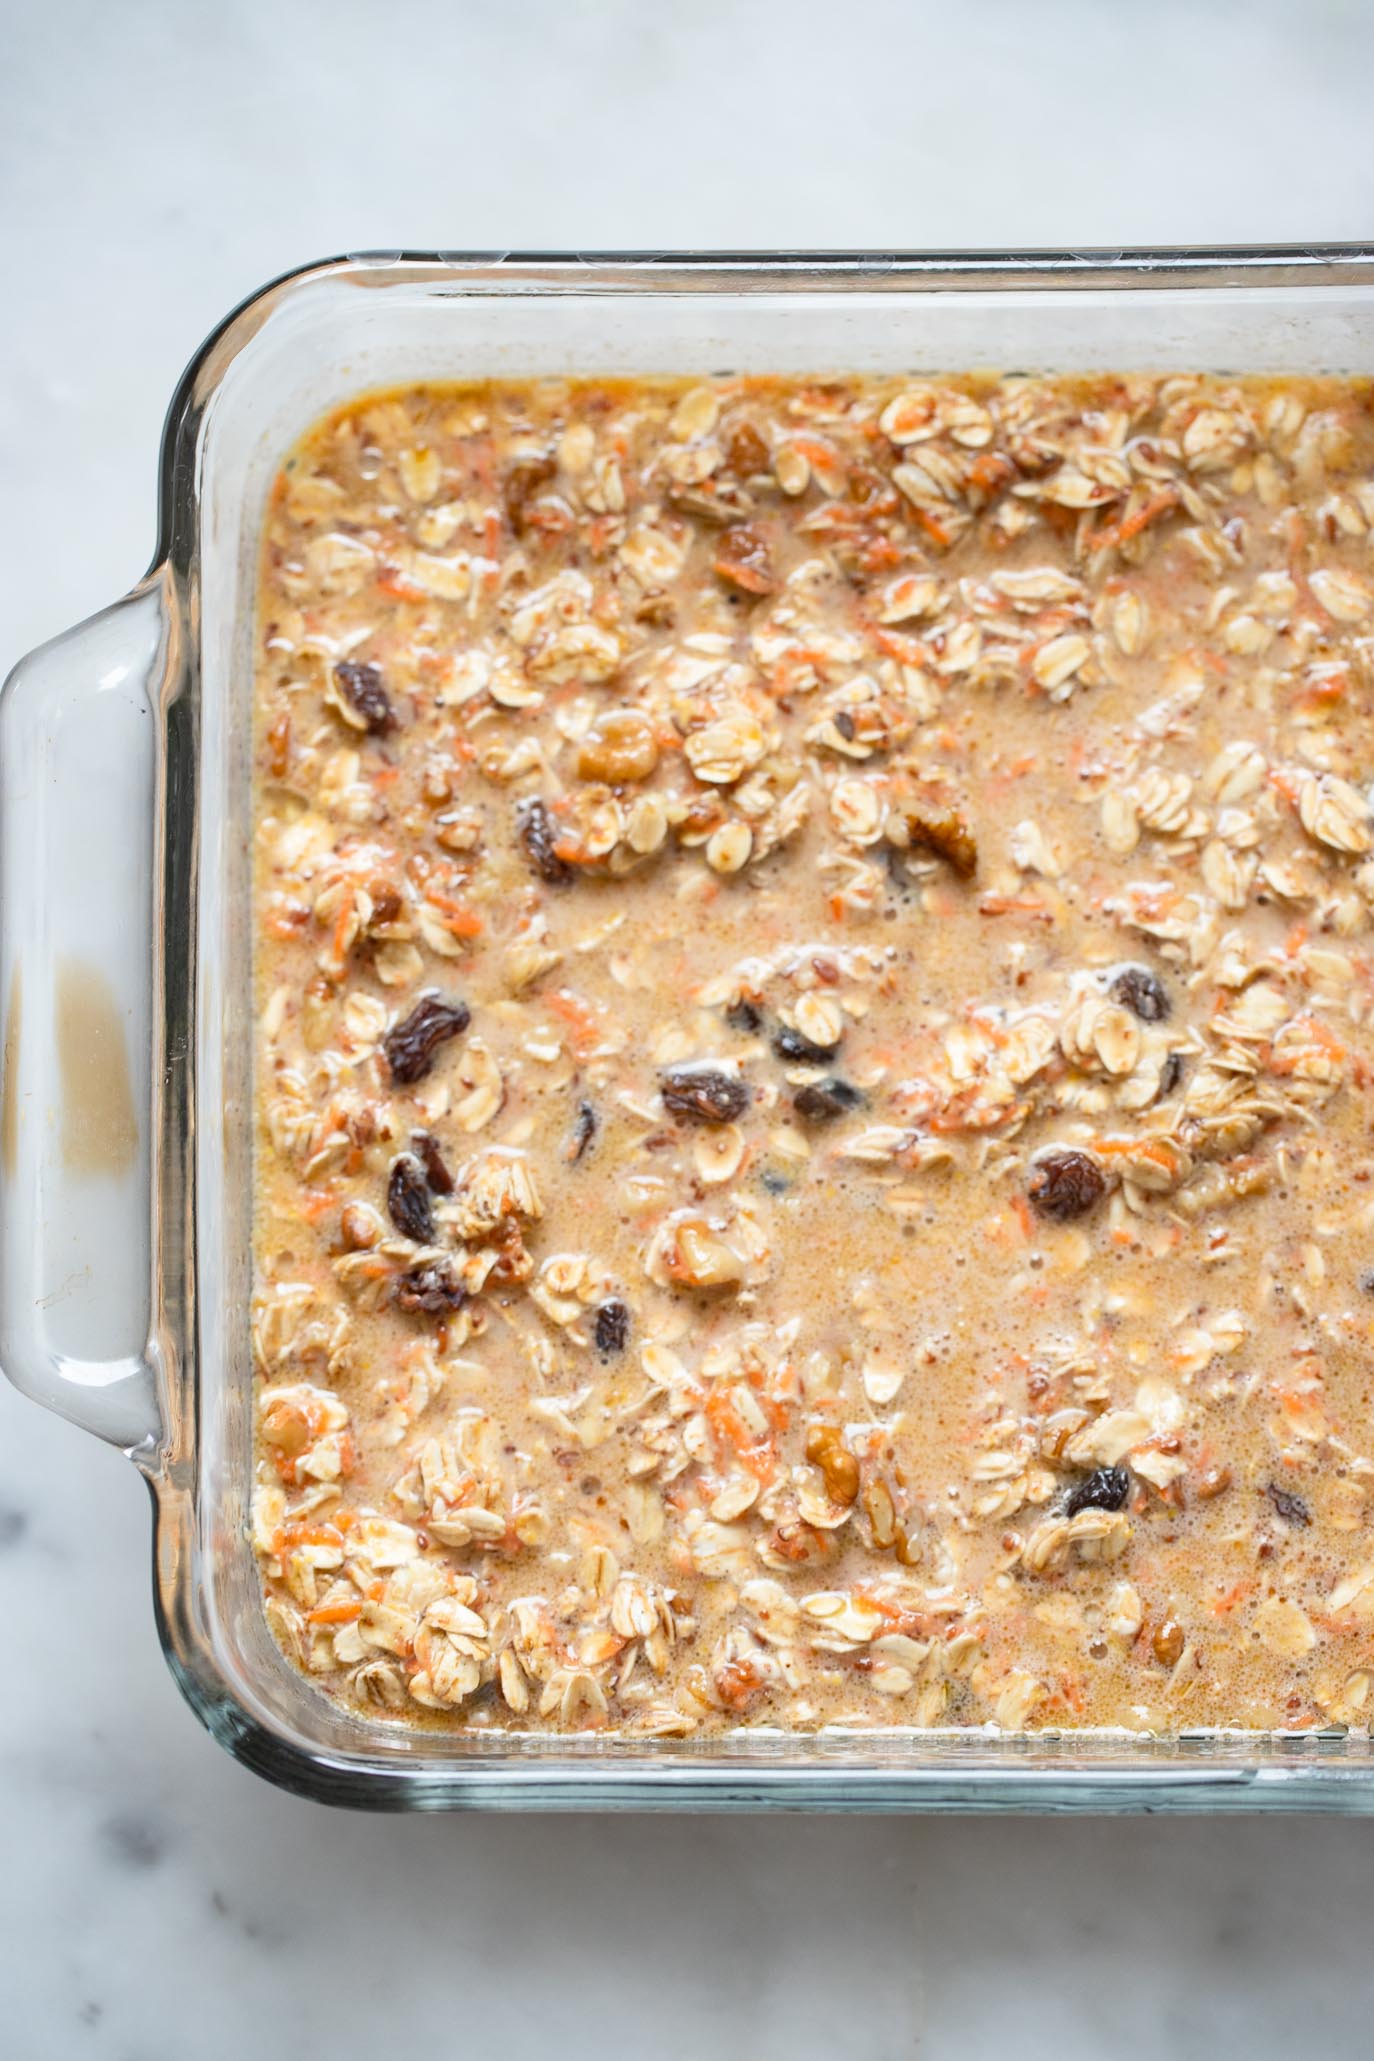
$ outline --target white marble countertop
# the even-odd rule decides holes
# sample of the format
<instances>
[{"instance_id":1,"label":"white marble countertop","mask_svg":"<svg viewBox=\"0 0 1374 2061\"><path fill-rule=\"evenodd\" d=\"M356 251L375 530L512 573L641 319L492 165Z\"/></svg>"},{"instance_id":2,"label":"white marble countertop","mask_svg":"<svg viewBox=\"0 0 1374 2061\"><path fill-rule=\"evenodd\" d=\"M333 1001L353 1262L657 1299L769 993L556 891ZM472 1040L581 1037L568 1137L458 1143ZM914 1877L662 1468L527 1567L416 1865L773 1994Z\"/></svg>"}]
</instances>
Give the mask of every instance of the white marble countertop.
<instances>
[{"instance_id":1,"label":"white marble countertop","mask_svg":"<svg viewBox=\"0 0 1374 2061\"><path fill-rule=\"evenodd\" d=\"M8 14L0 73L0 186L8 255L0 341L0 658L6 661L121 592L146 562L159 421L181 365L218 315L266 276L312 256L365 247L994 246L1335 238L1374 234L1369 108L1374 15L1360 0L1155 0L1148 8L1095 0L875 0L850 18L817 1L408 1L47 2ZM0 1825L8 1893L0 1941L0 2052L16 2061L219 2061L376 2052L501 2051L508 2061L623 2050L673 2061L977 2056L1013 2050L1026 2061L1363 2050L1374 1986L1369 1937L1374 1826L1300 1821L374 1820L279 1797L222 1755L182 1706L158 1652L149 1599L147 1497L124 1461L0 1387L0 1603L11 1655L0 1713Z\"/></svg>"}]
</instances>

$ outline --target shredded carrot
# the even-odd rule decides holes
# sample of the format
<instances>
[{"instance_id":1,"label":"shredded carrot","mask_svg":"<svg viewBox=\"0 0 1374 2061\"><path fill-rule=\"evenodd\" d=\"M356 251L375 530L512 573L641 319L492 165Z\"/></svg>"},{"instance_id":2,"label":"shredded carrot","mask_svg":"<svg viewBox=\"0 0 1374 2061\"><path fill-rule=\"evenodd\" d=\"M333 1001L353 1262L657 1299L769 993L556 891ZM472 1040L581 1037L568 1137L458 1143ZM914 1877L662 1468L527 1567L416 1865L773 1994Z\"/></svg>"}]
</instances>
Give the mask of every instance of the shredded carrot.
<instances>
[{"instance_id":1,"label":"shredded carrot","mask_svg":"<svg viewBox=\"0 0 1374 2061\"><path fill-rule=\"evenodd\" d=\"M376 583L379 591L389 599L406 603L422 603L428 598L424 589L405 579L397 567L384 566L378 575Z\"/></svg>"},{"instance_id":2,"label":"shredded carrot","mask_svg":"<svg viewBox=\"0 0 1374 2061\"><path fill-rule=\"evenodd\" d=\"M907 666L922 666L928 663L930 658L929 649L922 640L912 635L877 625L871 625L868 633L875 645L886 655Z\"/></svg>"},{"instance_id":3,"label":"shredded carrot","mask_svg":"<svg viewBox=\"0 0 1374 2061\"><path fill-rule=\"evenodd\" d=\"M1132 513L1122 518L1120 522L1100 530L1091 542L1091 549L1096 552L1115 547L1130 541L1160 516L1174 507L1180 498L1176 489L1170 485L1160 489Z\"/></svg>"},{"instance_id":4,"label":"shredded carrot","mask_svg":"<svg viewBox=\"0 0 1374 2061\"><path fill-rule=\"evenodd\" d=\"M800 436L792 439L793 447L811 463L820 469L833 469L837 463L837 455L833 447L815 438Z\"/></svg>"},{"instance_id":5,"label":"shredded carrot","mask_svg":"<svg viewBox=\"0 0 1374 2061\"><path fill-rule=\"evenodd\" d=\"M772 1480L776 1471L776 1456L771 1439L759 1439L752 1434L740 1416L726 1389L717 1385L709 1392L704 1405L704 1412L715 1436L733 1451L743 1468L765 1485Z\"/></svg>"},{"instance_id":6,"label":"shredded carrot","mask_svg":"<svg viewBox=\"0 0 1374 2061\"><path fill-rule=\"evenodd\" d=\"M932 511L926 508L916 508L914 512L916 521L931 539L942 548L949 548L953 540L949 530Z\"/></svg>"},{"instance_id":7,"label":"shredded carrot","mask_svg":"<svg viewBox=\"0 0 1374 2061\"><path fill-rule=\"evenodd\" d=\"M1040 921L1053 921L1053 914L1039 898L1030 894L990 893L981 896L978 905L981 914L992 916L1016 914L1025 915Z\"/></svg>"},{"instance_id":8,"label":"shredded carrot","mask_svg":"<svg viewBox=\"0 0 1374 2061\"><path fill-rule=\"evenodd\" d=\"M306 1621L312 1625L339 1626L354 1622L362 1615L362 1601L342 1601L337 1603L317 1607L306 1614Z\"/></svg>"},{"instance_id":9,"label":"shredded carrot","mask_svg":"<svg viewBox=\"0 0 1374 2061\"><path fill-rule=\"evenodd\" d=\"M477 912L455 900L439 889L432 886L425 890L425 900L440 913L445 929L456 938L469 940L481 935L485 927L485 919Z\"/></svg>"},{"instance_id":10,"label":"shredded carrot","mask_svg":"<svg viewBox=\"0 0 1374 2061\"><path fill-rule=\"evenodd\" d=\"M567 989L560 989L544 995L545 1005L567 1025L575 1046L583 1051L598 1042L601 1032L599 1015L593 1006Z\"/></svg>"}]
</instances>

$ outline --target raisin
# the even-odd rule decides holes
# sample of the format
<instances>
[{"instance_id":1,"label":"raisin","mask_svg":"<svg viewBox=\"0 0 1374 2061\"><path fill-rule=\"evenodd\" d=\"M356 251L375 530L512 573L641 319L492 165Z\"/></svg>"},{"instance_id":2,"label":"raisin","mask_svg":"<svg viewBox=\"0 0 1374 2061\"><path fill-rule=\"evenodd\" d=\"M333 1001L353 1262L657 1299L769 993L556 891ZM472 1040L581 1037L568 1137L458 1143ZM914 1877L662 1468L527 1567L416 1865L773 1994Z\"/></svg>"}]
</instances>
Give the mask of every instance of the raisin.
<instances>
[{"instance_id":1,"label":"raisin","mask_svg":"<svg viewBox=\"0 0 1374 2061\"><path fill-rule=\"evenodd\" d=\"M1304 1528L1310 1525L1311 1520L1309 1508L1303 1498L1271 1482L1266 1485L1265 1492L1280 1518L1287 1524Z\"/></svg>"},{"instance_id":2,"label":"raisin","mask_svg":"<svg viewBox=\"0 0 1374 2061\"><path fill-rule=\"evenodd\" d=\"M887 478L881 473L870 468L856 466L850 469L847 480L848 497L857 505L876 513L885 513L897 508L897 497Z\"/></svg>"},{"instance_id":3,"label":"raisin","mask_svg":"<svg viewBox=\"0 0 1374 2061\"><path fill-rule=\"evenodd\" d=\"M557 469L554 459L547 455L520 459L510 468L503 485L503 500L512 529L517 536L523 535L527 526L527 504L540 488L553 478Z\"/></svg>"},{"instance_id":4,"label":"raisin","mask_svg":"<svg viewBox=\"0 0 1374 2061\"><path fill-rule=\"evenodd\" d=\"M454 1188L454 1177L444 1161L438 1140L428 1131L419 1131L413 1134L413 1143L415 1151L422 1164L429 1187L434 1194L450 1195Z\"/></svg>"},{"instance_id":5,"label":"raisin","mask_svg":"<svg viewBox=\"0 0 1374 2061\"><path fill-rule=\"evenodd\" d=\"M1170 1051L1166 1056L1161 1068L1156 1100L1164 1099L1173 1093L1181 1083L1185 1072L1185 1057L1180 1051Z\"/></svg>"},{"instance_id":6,"label":"raisin","mask_svg":"<svg viewBox=\"0 0 1374 2061\"><path fill-rule=\"evenodd\" d=\"M1038 1214L1057 1222L1066 1222L1088 1213L1100 1202L1106 1190L1106 1182L1098 1163L1087 1154L1076 1150L1058 1150L1045 1153L1034 1163L1027 1191L1029 1201Z\"/></svg>"},{"instance_id":7,"label":"raisin","mask_svg":"<svg viewBox=\"0 0 1374 2061\"><path fill-rule=\"evenodd\" d=\"M857 1460L844 1445L842 1435L837 1426L814 1424L808 1430L805 1445L805 1458L821 1470L827 1494L833 1503L844 1506L852 1505L857 1499L860 1486L860 1472Z\"/></svg>"},{"instance_id":8,"label":"raisin","mask_svg":"<svg viewBox=\"0 0 1374 2061\"><path fill-rule=\"evenodd\" d=\"M1374 1295L1374 1268L1364 1270L1360 1276L1358 1286L1362 1293Z\"/></svg>"},{"instance_id":9,"label":"raisin","mask_svg":"<svg viewBox=\"0 0 1374 2061\"><path fill-rule=\"evenodd\" d=\"M375 664L342 660L333 667L334 679L342 697L361 720L368 734L380 734L395 727L395 716L390 699L382 683L382 672Z\"/></svg>"},{"instance_id":10,"label":"raisin","mask_svg":"<svg viewBox=\"0 0 1374 2061\"><path fill-rule=\"evenodd\" d=\"M377 883L371 892L372 908L369 926L374 933L384 926L395 922L402 912L404 905L399 890L389 883Z\"/></svg>"},{"instance_id":11,"label":"raisin","mask_svg":"<svg viewBox=\"0 0 1374 2061\"><path fill-rule=\"evenodd\" d=\"M752 525L737 525L726 529L713 562L713 571L725 582L750 595L760 596L774 591L777 585L767 538Z\"/></svg>"},{"instance_id":12,"label":"raisin","mask_svg":"<svg viewBox=\"0 0 1374 2061\"><path fill-rule=\"evenodd\" d=\"M1130 1489L1130 1478L1127 1470L1120 1466L1108 1466L1096 1470L1070 1490L1064 1505L1064 1515L1071 1517L1086 1508L1097 1508L1113 1512L1122 1509Z\"/></svg>"},{"instance_id":13,"label":"raisin","mask_svg":"<svg viewBox=\"0 0 1374 2061\"><path fill-rule=\"evenodd\" d=\"M1154 1023L1166 1020L1171 1012L1170 999L1162 983L1150 968L1139 965L1128 965L1113 980L1109 989L1112 999L1126 1008L1141 1021Z\"/></svg>"},{"instance_id":14,"label":"raisin","mask_svg":"<svg viewBox=\"0 0 1374 2061\"><path fill-rule=\"evenodd\" d=\"M727 439L725 450L727 468L740 478L769 471L771 461L768 445L752 423L743 420L732 428Z\"/></svg>"},{"instance_id":15,"label":"raisin","mask_svg":"<svg viewBox=\"0 0 1374 2061\"><path fill-rule=\"evenodd\" d=\"M616 1297L601 1304L597 1309L595 1323L595 1343L597 1349L604 1357L621 1352L627 1343L629 1331L629 1312L625 1303Z\"/></svg>"},{"instance_id":16,"label":"raisin","mask_svg":"<svg viewBox=\"0 0 1374 2061\"><path fill-rule=\"evenodd\" d=\"M743 1112L751 1099L747 1083L739 1077L706 1065L683 1065L668 1070L661 1076L661 1089L665 1105L673 1114L692 1122L718 1124L730 1123Z\"/></svg>"},{"instance_id":17,"label":"raisin","mask_svg":"<svg viewBox=\"0 0 1374 2061\"><path fill-rule=\"evenodd\" d=\"M458 1311L467 1300L467 1292L449 1259L419 1263L398 1278L395 1296L400 1307L406 1311L433 1314Z\"/></svg>"},{"instance_id":18,"label":"raisin","mask_svg":"<svg viewBox=\"0 0 1374 2061\"><path fill-rule=\"evenodd\" d=\"M393 1164L388 1185L387 1201L390 1217L402 1235L422 1245L433 1242L434 1230L431 1198L423 1165L414 1155L402 1154Z\"/></svg>"},{"instance_id":19,"label":"raisin","mask_svg":"<svg viewBox=\"0 0 1374 2061\"><path fill-rule=\"evenodd\" d=\"M800 1088L794 1098L794 1107L799 1117L812 1122L830 1122L861 1106L864 1097L855 1086L839 1077L832 1076Z\"/></svg>"},{"instance_id":20,"label":"raisin","mask_svg":"<svg viewBox=\"0 0 1374 2061\"><path fill-rule=\"evenodd\" d=\"M1183 1653L1186 1643L1186 1636L1181 1626L1171 1618L1166 1618L1155 1631L1152 1638L1152 1650L1157 1661L1163 1666L1171 1668L1176 1666Z\"/></svg>"},{"instance_id":21,"label":"raisin","mask_svg":"<svg viewBox=\"0 0 1374 2061\"><path fill-rule=\"evenodd\" d=\"M558 833L550 812L543 800L535 799L522 803L517 812L517 825L519 838L536 871L549 884L566 884L573 876L571 867L558 854L555 848Z\"/></svg>"},{"instance_id":22,"label":"raisin","mask_svg":"<svg viewBox=\"0 0 1374 2061\"><path fill-rule=\"evenodd\" d=\"M773 1051L782 1059L822 1065L832 1057L838 1045L823 1046L808 1038L794 1027L781 1026L772 1040Z\"/></svg>"},{"instance_id":23,"label":"raisin","mask_svg":"<svg viewBox=\"0 0 1374 2061\"><path fill-rule=\"evenodd\" d=\"M569 1157L574 1163L582 1158L597 1130L599 1121L593 1105L586 1099L579 1102L574 1124L572 1147Z\"/></svg>"},{"instance_id":24,"label":"raisin","mask_svg":"<svg viewBox=\"0 0 1374 2061\"><path fill-rule=\"evenodd\" d=\"M431 991L422 997L410 1014L388 1032L381 1043L394 1081L402 1085L414 1084L429 1073L440 1045L466 1031L472 1017L465 1002L449 1003Z\"/></svg>"},{"instance_id":25,"label":"raisin","mask_svg":"<svg viewBox=\"0 0 1374 2061\"><path fill-rule=\"evenodd\" d=\"M971 879L977 871L978 847L966 821L957 810L948 809L936 812L908 810L904 818L911 845L931 852L946 862L960 879Z\"/></svg>"},{"instance_id":26,"label":"raisin","mask_svg":"<svg viewBox=\"0 0 1374 2061\"><path fill-rule=\"evenodd\" d=\"M585 781L600 782L614 786L643 781L652 775L659 761L659 745L651 722L641 711L628 708L607 710L594 722L581 745L577 763L579 777Z\"/></svg>"},{"instance_id":27,"label":"raisin","mask_svg":"<svg viewBox=\"0 0 1374 2061\"><path fill-rule=\"evenodd\" d=\"M758 1007L747 998L741 998L726 1010L726 1020L733 1029L745 1034L755 1035L762 1027L764 1017Z\"/></svg>"}]
</instances>

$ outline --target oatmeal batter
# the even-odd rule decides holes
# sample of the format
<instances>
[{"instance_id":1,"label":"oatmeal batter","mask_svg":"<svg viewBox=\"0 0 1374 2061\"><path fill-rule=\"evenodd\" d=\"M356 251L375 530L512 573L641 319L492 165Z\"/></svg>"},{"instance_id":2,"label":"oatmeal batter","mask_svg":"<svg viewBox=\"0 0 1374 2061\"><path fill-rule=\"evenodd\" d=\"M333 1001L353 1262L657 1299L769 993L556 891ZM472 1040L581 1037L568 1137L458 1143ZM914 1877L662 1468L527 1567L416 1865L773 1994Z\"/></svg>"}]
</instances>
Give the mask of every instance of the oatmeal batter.
<instances>
[{"instance_id":1,"label":"oatmeal batter","mask_svg":"<svg viewBox=\"0 0 1374 2061\"><path fill-rule=\"evenodd\" d=\"M404 1723L669 1737L736 1727L1301 1727L1368 1723L1374 1634L1373 1159L1367 1132L1374 885L1374 422L1366 383L1106 377L435 386L359 398L313 429L285 464L266 514L257 641L256 1541L275 1635L326 1694Z\"/></svg>"}]
</instances>

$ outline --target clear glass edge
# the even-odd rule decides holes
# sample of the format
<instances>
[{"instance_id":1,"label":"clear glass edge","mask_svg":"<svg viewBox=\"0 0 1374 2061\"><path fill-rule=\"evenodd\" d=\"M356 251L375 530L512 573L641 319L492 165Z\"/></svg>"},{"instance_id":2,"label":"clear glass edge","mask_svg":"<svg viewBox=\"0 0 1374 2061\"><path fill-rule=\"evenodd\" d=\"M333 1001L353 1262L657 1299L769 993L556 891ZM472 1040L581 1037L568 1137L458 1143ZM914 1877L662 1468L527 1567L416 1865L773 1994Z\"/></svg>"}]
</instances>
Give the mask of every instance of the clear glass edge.
<instances>
[{"instance_id":1,"label":"clear glass edge","mask_svg":"<svg viewBox=\"0 0 1374 2061\"><path fill-rule=\"evenodd\" d=\"M184 1698L212 1736L243 1764L287 1791L330 1804L370 1810L707 1810L1135 1812L1292 1811L1374 1815L1374 1742L1335 1734L1191 1736L1165 1741L1036 1735L1014 1740L964 1736L918 1766L823 1760L771 1767L726 1747L714 1762L673 1758L672 1742L608 1752L604 1742L573 1740L534 1761L400 1763L304 1749L244 1708L219 1669L197 1614L196 1499L194 1088L198 443L204 409L229 365L281 299L325 278L367 287L434 285L485 293L756 291L918 287L927 292L1284 287L1308 290L1374 283L1374 246L1342 244L1106 251L875 253L422 253L375 251L320 261L284 273L244 299L207 338L184 372L165 419L159 462L158 541L147 577L165 577L186 636L171 642L162 698L164 752L159 783L158 960L154 967L155 1125L153 1352L162 1370L163 1438L157 1450L130 1450L153 1495L153 1593L161 1647Z\"/></svg>"}]
</instances>

